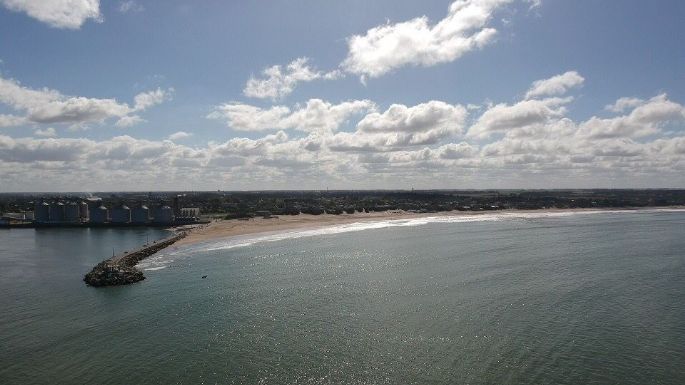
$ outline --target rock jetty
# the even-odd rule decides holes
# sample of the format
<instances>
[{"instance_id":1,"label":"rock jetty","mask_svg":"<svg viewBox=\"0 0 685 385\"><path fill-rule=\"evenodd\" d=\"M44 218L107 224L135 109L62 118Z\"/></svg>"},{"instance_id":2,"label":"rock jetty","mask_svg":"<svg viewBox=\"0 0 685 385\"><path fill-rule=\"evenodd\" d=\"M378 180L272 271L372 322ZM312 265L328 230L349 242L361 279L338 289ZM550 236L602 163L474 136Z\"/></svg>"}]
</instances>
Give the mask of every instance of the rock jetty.
<instances>
[{"instance_id":1,"label":"rock jetty","mask_svg":"<svg viewBox=\"0 0 685 385\"><path fill-rule=\"evenodd\" d=\"M138 262L173 244L187 235L184 231L168 238L152 243L132 252L127 252L113 257L101 262L85 275L84 280L87 285L97 287L106 286L125 285L141 281L145 278L142 272L135 267Z\"/></svg>"}]
</instances>

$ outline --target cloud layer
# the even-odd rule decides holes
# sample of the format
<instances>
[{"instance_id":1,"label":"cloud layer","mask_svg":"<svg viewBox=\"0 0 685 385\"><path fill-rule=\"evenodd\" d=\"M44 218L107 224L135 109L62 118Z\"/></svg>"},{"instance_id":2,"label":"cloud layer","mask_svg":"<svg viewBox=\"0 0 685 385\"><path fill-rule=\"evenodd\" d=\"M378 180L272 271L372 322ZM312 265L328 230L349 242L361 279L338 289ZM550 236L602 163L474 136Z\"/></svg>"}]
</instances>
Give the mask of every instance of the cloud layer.
<instances>
[{"instance_id":1,"label":"cloud layer","mask_svg":"<svg viewBox=\"0 0 685 385\"><path fill-rule=\"evenodd\" d=\"M174 143L189 137L187 132L177 132L165 140L154 141L121 136L101 141L86 139L53 138L49 129L34 133L45 138L13 138L0 134L0 170L10 190L33 182L37 186L59 177L70 188L108 189L102 181L115 180L117 189L152 189L160 185L191 189L240 188L292 188L295 180L299 188L321 188L325 185L343 188L404 188L426 184L431 187L614 187L617 180L636 186L666 187L685 184L685 106L661 94L639 102L618 102L622 112L575 121L567 117L567 107L573 103L572 86L561 89L553 87L544 92L528 93L521 100L494 104L478 110L434 100L410 106L395 104L383 110L366 100L335 103L314 99L295 107L277 106L266 109L235 103L218 106L210 117L222 120L233 129L265 134L256 138L236 138L195 147ZM561 75L534 82L529 90L557 82ZM93 186L84 185L85 181L96 181Z\"/></svg>"}]
</instances>

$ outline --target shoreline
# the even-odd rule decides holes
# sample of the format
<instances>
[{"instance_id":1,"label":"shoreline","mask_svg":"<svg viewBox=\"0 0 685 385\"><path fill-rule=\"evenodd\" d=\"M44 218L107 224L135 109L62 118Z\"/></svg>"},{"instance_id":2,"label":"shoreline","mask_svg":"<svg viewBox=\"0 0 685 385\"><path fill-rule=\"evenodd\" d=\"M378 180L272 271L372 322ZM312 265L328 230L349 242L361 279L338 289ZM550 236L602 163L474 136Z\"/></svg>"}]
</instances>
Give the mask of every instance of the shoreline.
<instances>
[{"instance_id":1,"label":"shoreline","mask_svg":"<svg viewBox=\"0 0 685 385\"><path fill-rule=\"evenodd\" d=\"M187 236L177 242L175 246L186 246L243 236L247 235L268 234L293 230L314 230L347 224L438 217L471 217L490 214L510 214L533 213L543 214L554 213L594 212L601 211L612 212L669 209L685 210L685 206L661 206L663 207L617 208L604 208L548 209L526 210L513 209L501 210L471 211L449 211L429 213L416 213L399 210L380 212L345 214L336 215L332 214L314 215L310 214L286 215L265 219L261 218L218 220L186 231Z\"/></svg>"}]
</instances>

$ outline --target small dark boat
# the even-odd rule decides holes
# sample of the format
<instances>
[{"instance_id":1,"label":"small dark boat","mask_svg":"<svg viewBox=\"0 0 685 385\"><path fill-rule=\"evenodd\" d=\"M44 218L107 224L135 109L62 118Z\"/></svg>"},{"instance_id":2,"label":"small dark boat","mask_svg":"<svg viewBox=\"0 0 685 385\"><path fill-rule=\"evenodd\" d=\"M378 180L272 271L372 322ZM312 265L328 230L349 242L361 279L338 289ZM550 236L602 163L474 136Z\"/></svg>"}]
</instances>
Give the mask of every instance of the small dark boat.
<instances>
[{"instance_id":1,"label":"small dark boat","mask_svg":"<svg viewBox=\"0 0 685 385\"><path fill-rule=\"evenodd\" d=\"M202 278L203 279L207 278L207 275L203 275Z\"/></svg>"}]
</instances>

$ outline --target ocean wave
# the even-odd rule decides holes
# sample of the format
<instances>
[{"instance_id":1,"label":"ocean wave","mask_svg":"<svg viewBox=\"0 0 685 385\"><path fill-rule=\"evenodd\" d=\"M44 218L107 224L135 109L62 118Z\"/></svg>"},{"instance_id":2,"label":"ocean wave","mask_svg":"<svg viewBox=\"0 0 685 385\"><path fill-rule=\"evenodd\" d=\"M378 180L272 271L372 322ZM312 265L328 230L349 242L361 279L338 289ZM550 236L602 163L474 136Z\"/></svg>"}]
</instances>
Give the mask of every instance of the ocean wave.
<instances>
[{"instance_id":1,"label":"ocean wave","mask_svg":"<svg viewBox=\"0 0 685 385\"><path fill-rule=\"evenodd\" d=\"M464 213L397 219L385 219L374 221L363 221L322 227L259 233L239 236L233 236L162 251L152 258L141 263L139 267L149 270L162 266L166 266L172 261L172 257L179 257L202 252L224 250L251 246L256 244L308 237L322 236L386 228L421 226L434 223L452 223L485 222L513 220L531 220L587 215L629 213L684 212L684 209L649 209L634 210L627 209L605 210L551 211L474 213Z\"/></svg>"}]
</instances>

